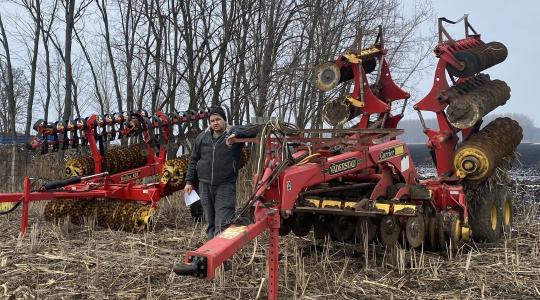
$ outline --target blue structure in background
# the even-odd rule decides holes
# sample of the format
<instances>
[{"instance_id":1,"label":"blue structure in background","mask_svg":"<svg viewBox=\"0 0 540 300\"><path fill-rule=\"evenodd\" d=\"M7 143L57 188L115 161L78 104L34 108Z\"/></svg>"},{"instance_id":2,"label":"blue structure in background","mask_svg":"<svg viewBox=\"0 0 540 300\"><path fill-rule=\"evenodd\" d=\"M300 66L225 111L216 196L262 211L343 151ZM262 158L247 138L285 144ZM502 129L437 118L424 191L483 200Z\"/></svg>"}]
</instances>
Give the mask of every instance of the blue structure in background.
<instances>
[{"instance_id":1,"label":"blue structure in background","mask_svg":"<svg viewBox=\"0 0 540 300\"><path fill-rule=\"evenodd\" d=\"M12 135L4 134L0 134L0 145L11 145L14 137ZM23 135L17 135L16 138L16 143L19 144L25 144L26 142L25 136Z\"/></svg>"}]
</instances>

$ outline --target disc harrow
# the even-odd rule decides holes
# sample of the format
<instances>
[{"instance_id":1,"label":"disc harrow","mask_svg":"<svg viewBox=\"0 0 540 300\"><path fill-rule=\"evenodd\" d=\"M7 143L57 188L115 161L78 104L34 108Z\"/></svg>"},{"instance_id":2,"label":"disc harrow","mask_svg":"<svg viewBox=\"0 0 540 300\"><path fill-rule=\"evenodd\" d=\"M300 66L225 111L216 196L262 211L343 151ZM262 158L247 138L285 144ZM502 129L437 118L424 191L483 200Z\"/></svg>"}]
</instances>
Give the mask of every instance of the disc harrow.
<instances>
[{"instance_id":1,"label":"disc harrow","mask_svg":"<svg viewBox=\"0 0 540 300\"><path fill-rule=\"evenodd\" d=\"M218 266L233 256L236 251L267 230L268 234L268 290L270 299L277 298L279 236L292 233L299 237L309 237L312 229L315 243L328 238L342 242L354 242L364 249L375 240L384 247L422 248L453 253L472 238L478 241L496 241L503 231L511 230L511 203L507 197L492 197L490 201L478 199L468 190L474 181L482 181L489 177L504 158L513 152L522 137L522 130L516 122L506 118L497 119L480 131L483 117L510 98L510 88L502 80L491 80L488 75L477 73L505 60L507 48L499 42L484 43L465 17L457 21L439 18L439 42L434 51L438 60L431 91L414 105L418 113L436 169L436 176L423 179L418 177L407 146L397 138L398 124L404 113L394 115L392 106L396 100L403 100L405 107L410 94L402 90L392 79L385 55L383 32L380 26L374 45L362 49L362 34L357 33L354 50L347 50L333 61L315 68L315 84L323 93L347 81L352 81L352 92L339 99L326 102L323 113L326 122L337 127L359 116L359 122L349 129L301 129L278 121L266 123L259 141L260 153L266 153L259 160L253 193L232 221L232 226L196 250L187 252L182 263L175 265L173 271L180 275L190 275L212 279ZM451 38L443 23L455 24L465 22L465 38ZM438 129L427 128L421 112L435 113ZM368 78L366 74L375 69L377 73Z\"/></svg>"}]
</instances>

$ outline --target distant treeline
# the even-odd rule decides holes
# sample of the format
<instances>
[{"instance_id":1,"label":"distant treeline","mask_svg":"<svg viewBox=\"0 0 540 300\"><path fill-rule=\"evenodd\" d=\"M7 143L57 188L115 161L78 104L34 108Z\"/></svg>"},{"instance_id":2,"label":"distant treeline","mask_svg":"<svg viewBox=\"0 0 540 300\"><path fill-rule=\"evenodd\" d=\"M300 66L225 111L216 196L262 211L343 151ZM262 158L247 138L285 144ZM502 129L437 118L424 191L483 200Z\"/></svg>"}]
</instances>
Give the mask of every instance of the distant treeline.
<instances>
[{"instance_id":1,"label":"distant treeline","mask_svg":"<svg viewBox=\"0 0 540 300\"><path fill-rule=\"evenodd\" d=\"M523 134L524 136L522 142L527 143L536 143L540 142L540 128L535 127L533 120L529 117L522 114L506 114L502 115L497 115L487 116L484 118L483 127L496 118L504 116L509 117L519 122L523 130ZM411 143L426 143L427 138L423 132L420 121L416 119L417 120L403 120L400 122L398 127L406 131L400 137L403 141ZM437 123L435 119L426 119L425 121L427 128L438 129Z\"/></svg>"}]
</instances>

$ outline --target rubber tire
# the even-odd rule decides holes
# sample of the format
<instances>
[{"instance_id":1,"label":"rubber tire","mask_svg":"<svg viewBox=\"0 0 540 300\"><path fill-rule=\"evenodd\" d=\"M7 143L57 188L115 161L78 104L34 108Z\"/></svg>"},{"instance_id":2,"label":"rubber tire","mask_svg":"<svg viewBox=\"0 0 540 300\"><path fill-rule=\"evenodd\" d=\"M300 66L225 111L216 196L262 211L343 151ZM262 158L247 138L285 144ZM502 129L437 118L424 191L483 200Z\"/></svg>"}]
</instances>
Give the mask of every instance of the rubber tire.
<instances>
[{"instance_id":1,"label":"rubber tire","mask_svg":"<svg viewBox=\"0 0 540 300\"><path fill-rule=\"evenodd\" d=\"M505 188L500 188L498 194L500 195L499 200L500 203L499 206L501 210L502 218L502 235L510 235L513 225L513 219L514 211L513 200L511 194ZM507 209L504 205L508 205Z\"/></svg>"},{"instance_id":2,"label":"rubber tire","mask_svg":"<svg viewBox=\"0 0 540 300\"><path fill-rule=\"evenodd\" d=\"M465 50L463 51L458 51L454 53L454 57L459 61L464 64L464 69L460 71L449 64L447 64L447 70L450 75L457 77L468 77L472 76L480 71L479 69L480 63L478 57L473 53Z\"/></svg>"},{"instance_id":3,"label":"rubber tire","mask_svg":"<svg viewBox=\"0 0 540 300\"><path fill-rule=\"evenodd\" d=\"M472 238L477 241L490 242L495 242L501 237L502 231L502 212L500 202L499 189L492 190L494 191L489 192L483 197L468 200L470 204L469 216L469 220L472 231ZM496 219L492 221L492 212L493 208L496 213L495 215ZM493 223L495 227L491 227Z\"/></svg>"}]
</instances>

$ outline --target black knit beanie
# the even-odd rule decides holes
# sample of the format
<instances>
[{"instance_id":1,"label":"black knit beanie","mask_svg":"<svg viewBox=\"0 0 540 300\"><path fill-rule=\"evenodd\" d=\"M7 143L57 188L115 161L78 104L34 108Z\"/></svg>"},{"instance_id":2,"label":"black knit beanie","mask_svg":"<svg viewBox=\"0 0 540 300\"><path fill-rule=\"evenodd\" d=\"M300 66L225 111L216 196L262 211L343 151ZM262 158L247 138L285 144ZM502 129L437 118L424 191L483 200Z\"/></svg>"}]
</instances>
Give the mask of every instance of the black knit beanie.
<instances>
[{"instance_id":1,"label":"black knit beanie","mask_svg":"<svg viewBox=\"0 0 540 300\"><path fill-rule=\"evenodd\" d=\"M222 107L217 106L213 106L212 108L211 106L209 110L210 116L216 114L220 115L224 120L225 121L227 121L226 114Z\"/></svg>"}]
</instances>

